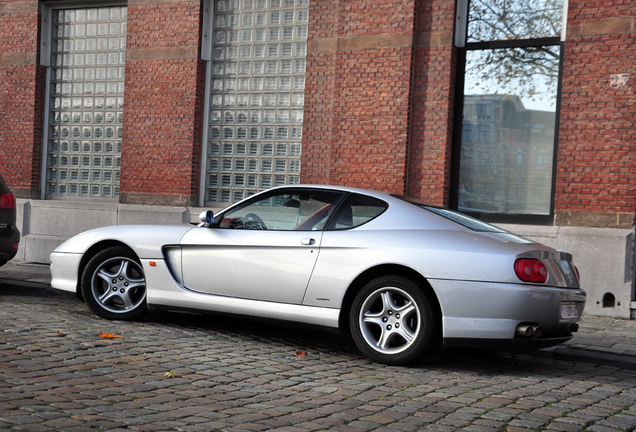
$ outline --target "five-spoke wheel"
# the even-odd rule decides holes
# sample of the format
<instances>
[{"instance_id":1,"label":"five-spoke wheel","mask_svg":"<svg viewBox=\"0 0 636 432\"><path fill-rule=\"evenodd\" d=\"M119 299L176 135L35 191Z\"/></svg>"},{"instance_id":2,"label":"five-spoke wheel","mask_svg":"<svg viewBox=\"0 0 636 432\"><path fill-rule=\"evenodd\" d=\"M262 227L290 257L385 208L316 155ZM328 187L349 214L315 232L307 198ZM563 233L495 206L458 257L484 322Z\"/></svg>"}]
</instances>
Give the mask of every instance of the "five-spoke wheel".
<instances>
[{"instance_id":1,"label":"five-spoke wheel","mask_svg":"<svg viewBox=\"0 0 636 432\"><path fill-rule=\"evenodd\" d=\"M105 249L94 256L87 265L82 276L82 293L85 300L94 312L100 316L108 319L131 320L139 318L147 313L146 300L146 282L143 269L134 254L127 248L118 246Z\"/></svg>"},{"instance_id":2,"label":"five-spoke wheel","mask_svg":"<svg viewBox=\"0 0 636 432\"><path fill-rule=\"evenodd\" d=\"M384 276L371 281L359 292L353 303L350 324L354 340L361 351L375 361L387 364L398 365L413 362L433 350L437 341L439 321L425 292L411 280L400 276Z\"/></svg>"}]
</instances>

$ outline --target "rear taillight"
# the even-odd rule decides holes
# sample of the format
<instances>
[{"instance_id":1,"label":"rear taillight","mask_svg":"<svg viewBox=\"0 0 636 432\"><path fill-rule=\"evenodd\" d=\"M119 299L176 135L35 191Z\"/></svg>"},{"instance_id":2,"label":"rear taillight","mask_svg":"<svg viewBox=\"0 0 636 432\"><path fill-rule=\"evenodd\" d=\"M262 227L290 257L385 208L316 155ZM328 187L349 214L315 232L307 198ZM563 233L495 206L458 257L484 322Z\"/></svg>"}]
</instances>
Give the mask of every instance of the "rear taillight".
<instances>
[{"instance_id":1,"label":"rear taillight","mask_svg":"<svg viewBox=\"0 0 636 432\"><path fill-rule=\"evenodd\" d=\"M525 258L515 260L514 269L518 278L525 282L544 283L547 279L547 268L540 260L536 259Z\"/></svg>"},{"instance_id":2,"label":"rear taillight","mask_svg":"<svg viewBox=\"0 0 636 432\"><path fill-rule=\"evenodd\" d=\"M16 202L15 195L12 193L6 193L1 195L0 196L0 208L16 208Z\"/></svg>"}]
</instances>

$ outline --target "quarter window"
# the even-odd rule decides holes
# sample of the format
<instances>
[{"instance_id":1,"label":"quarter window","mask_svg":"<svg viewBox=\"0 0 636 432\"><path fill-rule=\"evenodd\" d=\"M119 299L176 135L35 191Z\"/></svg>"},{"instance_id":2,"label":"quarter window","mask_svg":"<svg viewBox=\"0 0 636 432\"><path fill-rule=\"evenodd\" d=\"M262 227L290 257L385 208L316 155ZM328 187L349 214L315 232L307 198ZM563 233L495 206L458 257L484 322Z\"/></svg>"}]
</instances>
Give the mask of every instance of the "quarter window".
<instances>
[{"instance_id":1,"label":"quarter window","mask_svg":"<svg viewBox=\"0 0 636 432\"><path fill-rule=\"evenodd\" d=\"M387 203L381 200L375 198L356 194L351 196L338 212L332 225L332 229L337 230L354 228L362 225L374 219L384 212L388 207Z\"/></svg>"}]
</instances>

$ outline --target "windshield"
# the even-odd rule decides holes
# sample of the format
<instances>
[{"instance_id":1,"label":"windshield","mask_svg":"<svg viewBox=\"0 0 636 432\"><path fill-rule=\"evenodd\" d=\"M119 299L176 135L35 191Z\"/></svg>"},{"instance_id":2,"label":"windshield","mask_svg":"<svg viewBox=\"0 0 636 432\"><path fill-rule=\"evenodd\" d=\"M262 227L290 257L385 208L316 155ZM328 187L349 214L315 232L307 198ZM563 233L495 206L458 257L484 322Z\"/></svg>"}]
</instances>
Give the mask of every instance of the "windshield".
<instances>
[{"instance_id":1,"label":"windshield","mask_svg":"<svg viewBox=\"0 0 636 432\"><path fill-rule=\"evenodd\" d=\"M429 205L421 200L409 197L397 195L394 195L395 197L412 204L450 220L474 231L500 233L508 233L504 230L479 220L456 211Z\"/></svg>"}]
</instances>

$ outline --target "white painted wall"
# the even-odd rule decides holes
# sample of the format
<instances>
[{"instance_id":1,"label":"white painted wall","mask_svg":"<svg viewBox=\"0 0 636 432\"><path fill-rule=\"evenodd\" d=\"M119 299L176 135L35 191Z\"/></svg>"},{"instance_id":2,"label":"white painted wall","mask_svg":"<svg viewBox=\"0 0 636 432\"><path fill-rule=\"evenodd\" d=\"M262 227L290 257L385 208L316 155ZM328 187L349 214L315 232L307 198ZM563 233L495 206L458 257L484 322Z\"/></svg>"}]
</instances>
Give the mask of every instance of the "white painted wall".
<instances>
[{"instance_id":1,"label":"white painted wall","mask_svg":"<svg viewBox=\"0 0 636 432\"><path fill-rule=\"evenodd\" d=\"M511 225L497 224L502 228L532 240L572 254L574 263L579 269L582 287L587 293L586 314L613 317L632 318L632 309L636 310L636 303L632 303L632 287L634 275L634 231L625 229L545 226ZM603 298L607 293L615 296L615 307L603 307Z\"/></svg>"}]
</instances>

